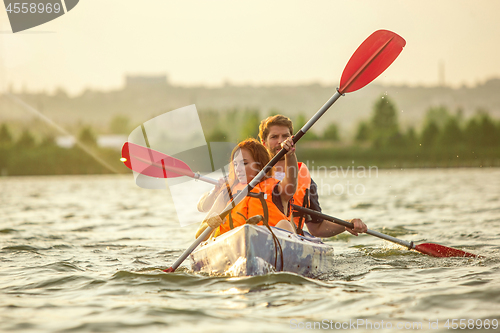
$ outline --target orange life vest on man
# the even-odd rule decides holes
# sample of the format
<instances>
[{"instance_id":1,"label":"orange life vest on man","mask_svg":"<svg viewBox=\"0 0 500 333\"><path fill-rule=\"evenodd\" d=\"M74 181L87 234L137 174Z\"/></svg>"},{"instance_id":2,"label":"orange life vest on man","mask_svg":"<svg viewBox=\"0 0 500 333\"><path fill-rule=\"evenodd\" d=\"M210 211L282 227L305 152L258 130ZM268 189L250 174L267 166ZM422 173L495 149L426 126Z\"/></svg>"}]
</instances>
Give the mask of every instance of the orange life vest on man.
<instances>
[{"instance_id":1,"label":"orange life vest on man","mask_svg":"<svg viewBox=\"0 0 500 333\"><path fill-rule=\"evenodd\" d=\"M232 229L245 224L247 219L256 215L262 215L264 218L267 217L267 223L271 226L275 226L280 220L290 220L291 209L288 209L288 215L286 215L273 203L272 198L273 189L279 181L273 178L269 178L262 181L250 191L254 195L248 195L237 205L232 209L230 214L226 218L223 224L219 226L216 235L224 233ZM236 193L237 190L245 188L237 185L232 191Z\"/></svg>"}]
</instances>

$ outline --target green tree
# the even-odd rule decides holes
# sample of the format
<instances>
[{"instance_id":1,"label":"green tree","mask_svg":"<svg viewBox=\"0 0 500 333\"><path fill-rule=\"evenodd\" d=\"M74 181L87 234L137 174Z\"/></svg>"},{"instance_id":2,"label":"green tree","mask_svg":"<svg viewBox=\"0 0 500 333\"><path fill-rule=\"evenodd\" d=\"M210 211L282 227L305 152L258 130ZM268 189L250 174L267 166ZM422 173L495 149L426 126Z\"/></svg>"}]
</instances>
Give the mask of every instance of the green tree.
<instances>
[{"instance_id":1,"label":"green tree","mask_svg":"<svg viewBox=\"0 0 500 333\"><path fill-rule=\"evenodd\" d=\"M370 129L368 123L367 123L363 121L358 124L357 132L355 137L355 141L360 143L368 141L368 140L370 137Z\"/></svg>"},{"instance_id":2,"label":"green tree","mask_svg":"<svg viewBox=\"0 0 500 333\"><path fill-rule=\"evenodd\" d=\"M497 136L499 136L500 138L500 119L497 123L496 130ZM500 145L500 141L498 144Z\"/></svg>"},{"instance_id":3,"label":"green tree","mask_svg":"<svg viewBox=\"0 0 500 333\"><path fill-rule=\"evenodd\" d=\"M200 122L201 122L203 127L211 129L215 128L219 125L220 125L222 121L222 117L220 113L213 109L208 109L201 112L199 112Z\"/></svg>"},{"instance_id":4,"label":"green tree","mask_svg":"<svg viewBox=\"0 0 500 333\"><path fill-rule=\"evenodd\" d=\"M479 145L481 135L481 131L479 123L477 119L477 117L471 117L466 124L464 131L464 140L469 147L471 148L475 148L479 147L480 143Z\"/></svg>"},{"instance_id":5,"label":"green tree","mask_svg":"<svg viewBox=\"0 0 500 333\"><path fill-rule=\"evenodd\" d=\"M217 127L206 137L207 142L227 142L228 140L228 134L218 127Z\"/></svg>"},{"instance_id":6,"label":"green tree","mask_svg":"<svg viewBox=\"0 0 500 333\"><path fill-rule=\"evenodd\" d=\"M340 141L338 126L336 123L330 123L324 131L323 134L323 140L334 141L336 142Z\"/></svg>"},{"instance_id":7,"label":"green tree","mask_svg":"<svg viewBox=\"0 0 500 333\"><path fill-rule=\"evenodd\" d=\"M489 147L498 147L500 144L500 130L485 110L478 110L477 114L468 121L463 132L463 136L466 143L470 148Z\"/></svg>"},{"instance_id":8,"label":"green tree","mask_svg":"<svg viewBox=\"0 0 500 333\"><path fill-rule=\"evenodd\" d=\"M35 139L34 137L29 130L25 129L22 133L19 139L17 140L16 145L19 148L26 149L30 149L34 147L35 147Z\"/></svg>"},{"instance_id":9,"label":"green tree","mask_svg":"<svg viewBox=\"0 0 500 333\"><path fill-rule=\"evenodd\" d=\"M13 138L9 128L7 124L4 123L0 128L0 146L8 146L12 144L13 142Z\"/></svg>"},{"instance_id":10,"label":"green tree","mask_svg":"<svg viewBox=\"0 0 500 333\"><path fill-rule=\"evenodd\" d=\"M297 117L295 121L293 123L294 130L302 128L306 123L308 121L303 113L300 113ZM304 141L310 141L317 140L318 138L317 134L310 129L302 138L301 140Z\"/></svg>"},{"instance_id":11,"label":"green tree","mask_svg":"<svg viewBox=\"0 0 500 333\"><path fill-rule=\"evenodd\" d=\"M429 108L426 114L424 121L425 124L429 124L429 123L433 122L437 125L439 129L443 129L445 125L450 117L450 114L448 110L445 106L439 106L437 107L433 107Z\"/></svg>"},{"instance_id":12,"label":"green tree","mask_svg":"<svg viewBox=\"0 0 500 333\"><path fill-rule=\"evenodd\" d=\"M121 115L117 115L112 118L112 119L110 123L110 129L111 133L118 134L129 134L130 130L130 120L127 116Z\"/></svg>"},{"instance_id":13,"label":"green tree","mask_svg":"<svg viewBox=\"0 0 500 333\"><path fill-rule=\"evenodd\" d=\"M450 116L447 121L442 131L438 140L438 144L443 147L453 147L459 145L463 142L463 133L459 126L459 123L457 117Z\"/></svg>"},{"instance_id":14,"label":"green tree","mask_svg":"<svg viewBox=\"0 0 500 333\"><path fill-rule=\"evenodd\" d=\"M375 103L373 115L370 124L370 129L372 141L375 147L381 147L389 144L390 138L395 138L399 128L395 104L386 96L384 96Z\"/></svg>"},{"instance_id":15,"label":"green tree","mask_svg":"<svg viewBox=\"0 0 500 333\"><path fill-rule=\"evenodd\" d=\"M407 131L405 136L405 140L408 148L413 149L417 147L418 145L418 140L416 132L414 128L412 127L410 127Z\"/></svg>"},{"instance_id":16,"label":"green tree","mask_svg":"<svg viewBox=\"0 0 500 333\"><path fill-rule=\"evenodd\" d=\"M459 125L461 128L464 124L464 111L462 107L458 107L456 111L456 118Z\"/></svg>"},{"instance_id":17,"label":"green tree","mask_svg":"<svg viewBox=\"0 0 500 333\"><path fill-rule=\"evenodd\" d=\"M498 132L497 133L497 128L494 122L491 118L486 112L482 112L479 116L479 132L480 130L479 143L480 145L486 147L492 147L499 146L500 136Z\"/></svg>"},{"instance_id":18,"label":"green tree","mask_svg":"<svg viewBox=\"0 0 500 333\"><path fill-rule=\"evenodd\" d=\"M90 126L84 126L80 131L78 138L79 142L80 142L85 145L90 146L97 146L97 138L92 129Z\"/></svg>"},{"instance_id":19,"label":"green tree","mask_svg":"<svg viewBox=\"0 0 500 333\"><path fill-rule=\"evenodd\" d=\"M40 145L41 147L45 147L56 146L56 140L54 135L49 134L44 137Z\"/></svg>"},{"instance_id":20,"label":"green tree","mask_svg":"<svg viewBox=\"0 0 500 333\"><path fill-rule=\"evenodd\" d=\"M435 122L431 120L431 121L427 123L422 132L420 140L421 142L420 144L426 149L431 148L435 145L439 136L440 132L439 128Z\"/></svg>"},{"instance_id":21,"label":"green tree","mask_svg":"<svg viewBox=\"0 0 500 333\"><path fill-rule=\"evenodd\" d=\"M401 133L401 132L398 131L392 134L388 139L387 143L385 144L389 147L394 148L403 148L407 146L406 136Z\"/></svg>"},{"instance_id":22,"label":"green tree","mask_svg":"<svg viewBox=\"0 0 500 333\"><path fill-rule=\"evenodd\" d=\"M283 113L278 110L279 109L274 108L271 108L268 113L268 116L265 118L273 116L280 114L281 114Z\"/></svg>"},{"instance_id":23,"label":"green tree","mask_svg":"<svg viewBox=\"0 0 500 333\"><path fill-rule=\"evenodd\" d=\"M226 115L227 121L232 122L236 121L239 111L238 109L234 108L226 112Z\"/></svg>"},{"instance_id":24,"label":"green tree","mask_svg":"<svg viewBox=\"0 0 500 333\"><path fill-rule=\"evenodd\" d=\"M253 138L258 139L258 135L260 120L260 114L258 110L247 110L244 117L242 131L241 129L240 136L240 140L243 140L249 138Z\"/></svg>"}]
</instances>

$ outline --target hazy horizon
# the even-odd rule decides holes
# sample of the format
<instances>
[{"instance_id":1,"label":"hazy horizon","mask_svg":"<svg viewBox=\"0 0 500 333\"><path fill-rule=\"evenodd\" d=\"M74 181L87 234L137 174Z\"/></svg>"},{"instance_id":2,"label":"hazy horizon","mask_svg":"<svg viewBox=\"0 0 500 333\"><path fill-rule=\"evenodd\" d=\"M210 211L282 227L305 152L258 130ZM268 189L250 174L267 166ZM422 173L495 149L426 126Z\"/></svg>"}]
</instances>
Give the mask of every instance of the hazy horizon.
<instances>
[{"instance_id":1,"label":"hazy horizon","mask_svg":"<svg viewBox=\"0 0 500 333\"><path fill-rule=\"evenodd\" d=\"M49 96L57 94L61 89L71 98L75 98L83 95L87 91L102 93L109 93L121 91L126 89L125 76L130 75L135 76L147 77L165 73L124 73L122 77L122 83L115 86L104 87L96 86L87 86L77 91L69 91L66 87L58 85L49 89L45 88L35 89L30 89L26 86L11 86L7 85L4 90L0 90L0 94L5 93L10 93L9 89L13 89L12 93L17 94L45 94ZM228 81L215 84L210 84L201 82L187 83L178 83L167 80L167 86L176 88L191 89L223 89L228 87L241 88L270 88L285 87L289 88L313 86L318 85L322 87L337 87L338 83L331 82L327 83L317 81L305 82L296 82L256 83L234 82ZM423 88L427 89L440 88L446 88L456 90L464 88L471 89L481 86L492 80L500 80L500 75L487 78L481 81L475 82L471 84L453 85L446 84L442 85L437 84L422 84L416 83L412 84L404 83L387 83L381 82L370 84L388 88Z\"/></svg>"},{"instance_id":2,"label":"hazy horizon","mask_svg":"<svg viewBox=\"0 0 500 333\"><path fill-rule=\"evenodd\" d=\"M379 29L393 30L407 40L407 45L398 59L376 82L385 85L434 86L442 84L455 88L464 85L470 87L500 76L500 66L497 61L500 56L500 22L497 18L500 2L483 0L474 3L458 0L427 1L365 0L350 2L319 0L310 2L294 1L213 1L209 2L193 1L153 1L143 2L111 0L105 1L82 1L70 12L55 20L21 33L12 34L4 6L0 11L0 91L12 86L14 90L43 91L52 92L60 86L75 96L86 89L111 90L122 88L125 74L138 75L167 74L171 85L219 87L228 82L233 85L296 85L309 84L336 85L347 61L359 44L372 32Z\"/></svg>"}]
</instances>

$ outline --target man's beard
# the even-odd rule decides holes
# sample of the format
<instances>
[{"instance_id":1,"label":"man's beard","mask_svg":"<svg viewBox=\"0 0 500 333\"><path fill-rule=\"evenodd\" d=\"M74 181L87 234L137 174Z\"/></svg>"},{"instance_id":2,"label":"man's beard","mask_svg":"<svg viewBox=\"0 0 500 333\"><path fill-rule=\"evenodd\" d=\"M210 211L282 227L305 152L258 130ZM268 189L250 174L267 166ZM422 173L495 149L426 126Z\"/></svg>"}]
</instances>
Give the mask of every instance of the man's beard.
<instances>
[{"instance_id":1,"label":"man's beard","mask_svg":"<svg viewBox=\"0 0 500 333\"><path fill-rule=\"evenodd\" d=\"M276 156L276 155L281 149L281 147L276 147L272 149L271 150L272 157ZM280 160L280 161L285 160L285 155L283 155L281 159Z\"/></svg>"}]
</instances>

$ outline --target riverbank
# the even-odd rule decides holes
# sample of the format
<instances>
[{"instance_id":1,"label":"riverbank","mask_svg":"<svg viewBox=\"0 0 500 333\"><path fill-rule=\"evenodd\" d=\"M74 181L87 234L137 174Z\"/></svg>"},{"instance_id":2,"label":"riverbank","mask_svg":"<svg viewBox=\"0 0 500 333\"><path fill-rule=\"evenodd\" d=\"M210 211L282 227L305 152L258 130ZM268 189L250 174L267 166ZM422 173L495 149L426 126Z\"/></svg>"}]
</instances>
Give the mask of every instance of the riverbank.
<instances>
[{"instance_id":1,"label":"riverbank","mask_svg":"<svg viewBox=\"0 0 500 333\"><path fill-rule=\"evenodd\" d=\"M483 148L472 150L466 147L445 149L375 149L367 147L353 146L327 146L308 142L301 145L297 153L299 160L307 164L310 170L327 170L332 171L349 169L358 171L367 170L371 167L380 169L403 168L463 168L500 167L500 148ZM120 151L109 149L96 148L85 151L77 147L68 149L55 146L44 147L40 146L32 149L0 148L0 176L50 175L107 174L126 174L131 172L120 160ZM213 170L196 170L202 172L210 172Z\"/></svg>"},{"instance_id":2,"label":"riverbank","mask_svg":"<svg viewBox=\"0 0 500 333\"><path fill-rule=\"evenodd\" d=\"M27 149L20 149L14 146L0 148L0 175L5 176L46 175L72 175L129 173L128 169L120 161L120 152L112 149L94 148L88 147L85 150L77 147L71 148L63 148L53 145L48 146L40 146Z\"/></svg>"}]
</instances>

